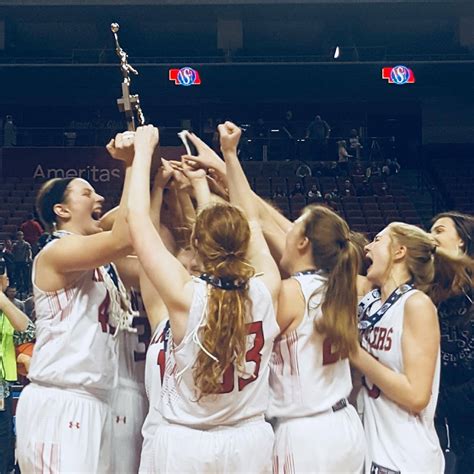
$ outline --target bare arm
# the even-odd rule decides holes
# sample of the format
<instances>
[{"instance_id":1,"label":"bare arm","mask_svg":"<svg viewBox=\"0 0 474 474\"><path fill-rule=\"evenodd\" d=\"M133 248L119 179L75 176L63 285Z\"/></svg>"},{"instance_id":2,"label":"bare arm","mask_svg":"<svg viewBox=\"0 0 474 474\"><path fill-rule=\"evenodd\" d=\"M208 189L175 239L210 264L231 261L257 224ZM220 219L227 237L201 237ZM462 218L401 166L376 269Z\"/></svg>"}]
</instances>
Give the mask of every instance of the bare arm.
<instances>
[{"instance_id":1,"label":"bare arm","mask_svg":"<svg viewBox=\"0 0 474 474\"><path fill-rule=\"evenodd\" d=\"M299 283L294 279L290 278L283 281L282 280L278 303L277 322L280 328L282 334L289 332L298 326L304 316L305 310L305 301L300 288Z\"/></svg>"},{"instance_id":2,"label":"bare arm","mask_svg":"<svg viewBox=\"0 0 474 474\"><path fill-rule=\"evenodd\" d=\"M156 328L162 320L168 318L168 311L160 295L142 268L140 268L139 276L140 282L140 292L146 312L151 327L152 335Z\"/></svg>"},{"instance_id":3,"label":"bare arm","mask_svg":"<svg viewBox=\"0 0 474 474\"><path fill-rule=\"evenodd\" d=\"M183 172L188 179L189 179L194 190L194 194L198 205L198 209L202 208L209 204L212 200L212 198L208 184L206 176L206 172L202 169L193 170L183 159Z\"/></svg>"},{"instance_id":4,"label":"bare arm","mask_svg":"<svg viewBox=\"0 0 474 474\"><path fill-rule=\"evenodd\" d=\"M231 203L239 205L245 212L250 222L252 235L249 247L249 255L251 263L255 266L257 272L264 272L263 278L271 293L275 302L277 301L281 281L277 265L273 259L264 237L258 220L259 216L258 207L255 202L252 191L237 156L237 145L240 138L241 132L239 128L230 122L224 124L219 126L221 144L221 148L225 158L227 171L227 177L229 188L229 194Z\"/></svg>"},{"instance_id":5,"label":"bare arm","mask_svg":"<svg viewBox=\"0 0 474 474\"><path fill-rule=\"evenodd\" d=\"M0 310L6 317L9 321L13 327L15 331L21 332L25 331L28 326L30 319L8 299L8 297L1 290L0 295Z\"/></svg>"},{"instance_id":6,"label":"bare arm","mask_svg":"<svg viewBox=\"0 0 474 474\"><path fill-rule=\"evenodd\" d=\"M430 299L422 293L416 293L406 301L405 308L402 344L404 373L397 373L379 362L361 347L356 355L351 356L351 362L379 388L390 399L414 413L420 413L428 404L430 399L434 374L440 346L440 335L436 309Z\"/></svg>"},{"instance_id":7,"label":"bare arm","mask_svg":"<svg viewBox=\"0 0 474 474\"><path fill-rule=\"evenodd\" d=\"M154 226L149 214L150 208L149 178L152 152L158 141L158 131L154 127L146 126L137 130L136 139L136 152L132 169L131 190L130 197L128 201L128 218L133 244L142 266L147 276L162 298L168 309L175 339L180 340L185 333L188 314L192 298L192 292L191 277L182 265L167 249Z\"/></svg>"}]
</instances>

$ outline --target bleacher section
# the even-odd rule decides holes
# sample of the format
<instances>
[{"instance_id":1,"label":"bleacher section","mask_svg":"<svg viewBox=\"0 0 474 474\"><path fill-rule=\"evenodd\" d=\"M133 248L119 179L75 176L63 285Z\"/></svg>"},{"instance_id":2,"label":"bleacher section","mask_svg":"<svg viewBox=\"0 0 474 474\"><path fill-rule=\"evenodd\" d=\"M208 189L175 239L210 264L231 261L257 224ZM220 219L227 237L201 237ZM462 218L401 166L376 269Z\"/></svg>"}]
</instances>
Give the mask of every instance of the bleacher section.
<instances>
[{"instance_id":1,"label":"bleacher section","mask_svg":"<svg viewBox=\"0 0 474 474\"><path fill-rule=\"evenodd\" d=\"M474 214L474 159L457 159L454 166L452 160L433 160L431 164L434 180L446 198L450 208L470 214Z\"/></svg>"},{"instance_id":2,"label":"bleacher section","mask_svg":"<svg viewBox=\"0 0 474 474\"><path fill-rule=\"evenodd\" d=\"M393 221L400 220L420 226L420 219L411 200L405 194L402 186L394 176L385 181L379 176L372 177L365 186L363 195L344 195L344 181L349 180L354 191L359 194L360 186L366 179L362 176L337 176L337 167L335 163L327 162L310 162L311 176L299 177L295 175L302 162L244 162L243 166L252 187L259 195L270 201L288 217L293 220L297 218L304 207L311 202L329 205L347 221L353 230L370 234L380 231L384 226ZM0 183L0 242L12 238L20 225L34 208L35 196L42 183L28 178L4 178ZM105 198L104 212L118 203L120 192L120 184L92 183ZM328 193L335 193L336 197L329 200L307 198L307 192L314 184L324 197ZM292 195L297 183L301 185L304 194Z\"/></svg>"}]
</instances>

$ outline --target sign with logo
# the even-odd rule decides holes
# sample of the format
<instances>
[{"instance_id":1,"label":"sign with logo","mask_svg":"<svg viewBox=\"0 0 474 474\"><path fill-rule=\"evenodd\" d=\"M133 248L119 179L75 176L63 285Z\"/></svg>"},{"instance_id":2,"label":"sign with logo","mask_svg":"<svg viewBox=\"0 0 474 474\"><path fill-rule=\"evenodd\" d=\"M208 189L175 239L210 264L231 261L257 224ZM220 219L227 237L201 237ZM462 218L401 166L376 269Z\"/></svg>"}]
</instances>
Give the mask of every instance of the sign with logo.
<instances>
[{"instance_id":1,"label":"sign with logo","mask_svg":"<svg viewBox=\"0 0 474 474\"><path fill-rule=\"evenodd\" d=\"M387 80L391 84L403 85L413 83L415 83L415 77L413 71L409 68L403 65L399 65L394 67L384 67L382 70L382 78Z\"/></svg>"},{"instance_id":2,"label":"sign with logo","mask_svg":"<svg viewBox=\"0 0 474 474\"><path fill-rule=\"evenodd\" d=\"M178 69L169 69L169 80L174 81L175 85L187 86L196 85L200 85L201 81L199 73L194 69L190 67L185 67Z\"/></svg>"}]
</instances>

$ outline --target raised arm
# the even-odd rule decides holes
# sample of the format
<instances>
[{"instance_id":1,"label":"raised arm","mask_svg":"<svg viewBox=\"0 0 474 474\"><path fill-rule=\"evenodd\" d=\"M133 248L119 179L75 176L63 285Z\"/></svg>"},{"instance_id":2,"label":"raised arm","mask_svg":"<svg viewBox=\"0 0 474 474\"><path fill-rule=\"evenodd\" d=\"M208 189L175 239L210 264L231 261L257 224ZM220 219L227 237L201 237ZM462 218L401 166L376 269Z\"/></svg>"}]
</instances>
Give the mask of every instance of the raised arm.
<instances>
[{"instance_id":1,"label":"raised arm","mask_svg":"<svg viewBox=\"0 0 474 474\"><path fill-rule=\"evenodd\" d=\"M184 334L186 328L187 318L192 298L191 276L182 265L166 248L150 217L150 203L149 182L151 159L153 151L158 142L158 130L150 125L138 129L136 133L135 148L135 157L133 165L127 217L134 247L145 273L161 296L169 311L174 336L179 340Z\"/></svg>"},{"instance_id":2,"label":"raised arm","mask_svg":"<svg viewBox=\"0 0 474 474\"><path fill-rule=\"evenodd\" d=\"M192 169L186 162L183 157L182 164L182 168L185 175L190 181L193 188L198 208L200 209L211 203L212 199L211 193L209 187L206 176L205 170L201 168L196 169Z\"/></svg>"},{"instance_id":3,"label":"raised arm","mask_svg":"<svg viewBox=\"0 0 474 474\"><path fill-rule=\"evenodd\" d=\"M237 126L230 122L218 126L220 137L221 149L225 158L230 200L232 204L238 205L243 209L247 216L251 227L252 235L249 250L249 258L251 262L255 267L257 272L264 272L263 278L270 291L275 303L277 300L281 281L277 265L273 259L262 232L259 221L259 211L249 184L237 156L237 147L241 134L241 130Z\"/></svg>"},{"instance_id":4,"label":"raised arm","mask_svg":"<svg viewBox=\"0 0 474 474\"><path fill-rule=\"evenodd\" d=\"M383 365L362 348L359 349L358 353L350 356L351 363L365 375L389 398L406 409L416 414L421 412L428 405L431 395L433 379L440 346L440 335L436 309L430 299L425 294L417 292L405 302L402 344L404 373L397 373Z\"/></svg>"},{"instance_id":5,"label":"raised arm","mask_svg":"<svg viewBox=\"0 0 474 474\"><path fill-rule=\"evenodd\" d=\"M140 292L146 312L151 327L152 335L160 322L168 317L168 311L164 302L160 295L142 268L140 268L139 276L140 282Z\"/></svg>"}]
</instances>

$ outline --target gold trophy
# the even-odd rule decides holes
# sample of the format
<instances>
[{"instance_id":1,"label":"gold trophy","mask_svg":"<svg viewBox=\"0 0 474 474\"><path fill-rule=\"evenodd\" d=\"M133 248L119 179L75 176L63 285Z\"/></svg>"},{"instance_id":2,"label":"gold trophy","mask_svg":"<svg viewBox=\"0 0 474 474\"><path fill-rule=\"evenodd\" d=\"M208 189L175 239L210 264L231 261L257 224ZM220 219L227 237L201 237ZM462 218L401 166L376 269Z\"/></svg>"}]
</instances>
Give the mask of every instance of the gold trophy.
<instances>
[{"instance_id":1,"label":"gold trophy","mask_svg":"<svg viewBox=\"0 0 474 474\"><path fill-rule=\"evenodd\" d=\"M119 23L111 23L111 30L114 36L116 48L116 53L120 60L120 67L123 78L122 85L122 97L117 100L119 111L124 113L127 121L127 129L130 131L135 131L135 112L136 114L139 125L144 125L145 119L141 108L138 94L130 94L130 89L131 79L130 74L138 75L138 71L131 66L128 62L128 55L120 46L118 38L118 32L120 28Z\"/></svg>"}]
</instances>

